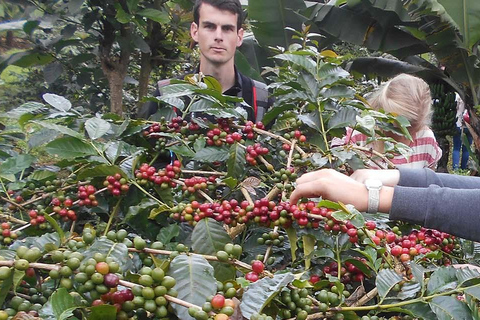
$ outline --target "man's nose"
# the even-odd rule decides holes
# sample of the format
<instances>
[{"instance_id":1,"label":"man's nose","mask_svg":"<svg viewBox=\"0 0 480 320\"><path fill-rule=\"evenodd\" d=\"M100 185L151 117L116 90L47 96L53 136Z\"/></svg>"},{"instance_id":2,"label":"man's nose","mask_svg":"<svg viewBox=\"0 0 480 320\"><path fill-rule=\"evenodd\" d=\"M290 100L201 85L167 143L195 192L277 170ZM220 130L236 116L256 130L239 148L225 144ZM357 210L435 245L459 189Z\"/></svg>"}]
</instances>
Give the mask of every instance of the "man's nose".
<instances>
[{"instance_id":1,"label":"man's nose","mask_svg":"<svg viewBox=\"0 0 480 320\"><path fill-rule=\"evenodd\" d=\"M217 41L221 41L223 40L222 29L223 28L219 27L217 29L216 27L215 34L215 40Z\"/></svg>"}]
</instances>

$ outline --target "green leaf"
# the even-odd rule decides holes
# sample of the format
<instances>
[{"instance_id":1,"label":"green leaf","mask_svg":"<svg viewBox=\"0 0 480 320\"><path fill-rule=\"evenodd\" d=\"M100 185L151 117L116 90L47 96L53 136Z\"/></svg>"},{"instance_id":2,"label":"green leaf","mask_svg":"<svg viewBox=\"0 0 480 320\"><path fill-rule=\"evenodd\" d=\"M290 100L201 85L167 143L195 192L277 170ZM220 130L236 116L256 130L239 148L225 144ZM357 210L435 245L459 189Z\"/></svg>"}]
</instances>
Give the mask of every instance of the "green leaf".
<instances>
[{"instance_id":1,"label":"green leaf","mask_svg":"<svg viewBox=\"0 0 480 320\"><path fill-rule=\"evenodd\" d=\"M71 159L79 157L84 157L89 156L98 155L97 151L90 144L86 143L79 139L74 137L64 137L55 140L47 144L45 147L46 152L53 156L56 156L65 159Z\"/></svg>"},{"instance_id":2,"label":"green leaf","mask_svg":"<svg viewBox=\"0 0 480 320\"><path fill-rule=\"evenodd\" d=\"M368 277L370 277L371 273L371 271L363 262L356 259L348 259L344 261L352 264L365 274Z\"/></svg>"},{"instance_id":3,"label":"green leaf","mask_svg":"<svg viewBox=\"0 0 480 320\"><path fill-rule=\"evenodd\" d=\"M45 105L41 103L35 102L27 102L18 107L11 110L6 113L5 116L11 118L17 119L21 117L22 115L35 113L43 109L45 109Z\"/></svg>"},{"instance_id":4,"label":"green leaf","mask_svg":"<svg viewBox=\"0 0 480 320\"><path fill-rule=\"evenodd\" d=\"M467 267L466 268L462 268L456 269L456 276L458 280L458 286L461 286L468 281L474 279L479 279L480 277L480 273L479 271L475 269L471 269Z\"/></svg>"},{"instance_id":5,"label":"green leaf","mask_svg":"<svg viewBox=\"0 0 480 320\"><path fill-rule=\"evenodd\" d=\"M438 320L468 320L472 319L469 309L466 304L458 300L457 298L449 296L434 297L429 304L432 310L436 315Z\"/></svg>"},{"instance_id":6,"label":"green leaf","mask_svg":"<svg viewBox=\"0 0 480 320\"><path fill-rule=\"evenodd\" d=\"M59 236L60 242L63 243L65 242L65 236L63 230L59 225L57 221L49 215L45 214L47 215L44 215L45 219L53 228L58 234ZM39 249L44 249L43 247Z\"/></svg>"},{"instance_id":7,"label":"green leaf","mask_svg":"<svg viewBox=\"0 0 480 320\"><path fill-rule=\"evenodd\" d=\"M117 311L115 306L106 304L105 305L101 305L95 306L90 308L90 313L88 317L89 320L114 320L116 319Z\"/></svg>"},{"instance_id":8,"label":"green leaf","mask_svg":"<svg viewBox=\"0 0 480 320\"><path fill-rule=\"evenodd\" d=\"M295 228L291 227L290 227L285 230L287 234L289 240L291 252L292 260L293 263L296 259L296 251L298 248L297 244L298 238Z\"/></svg>"},{"instance_id":9,"label":"green leaf","mask_svg":"<svg viewBox=\"0 0 480 320\"><path fill-rule=\"evenodd\" d=\"M322 249L315 250L313 253L313 258L329 258L334 259L335 257L335 256L332 250L327 248L320 248Z\"/></svg>"},{"instance_id":10,"label":"green leaf","mask_svg":"<svg viewBox=\"0 0 480 320\"><path fill-rule=\"evenodd\" d=\"M453 22L460 31L466 48L473 48L480 40L480 20L478 17L478 12L480 12L480 2L473 0L466 0L456 3L452 3L451 1L441 0L437 1L444 7L445 11L440 11L439 14L442 13L442 17L451 19L450 22Z\"/></svg>"},{"instance_id":11,"label":"green leaf","mask_svg":"<svg viewBox=\"0 0 480 320\"><path fill-rule=\"evenodd\" d=\"M21 271L21 270L14 269L13 282L13 291L16 292L17 288L21 283L26 273L25 271Z\"/></svg>"},{"instance_id":12,"label":"green leaf","mask_svg":"<svg viewBox=\"0 0 480 320\"><path fill-rule=\"evenodd\" d=\"M32 122L45 128L55 130L63 134L82 140L85 137L81 134L69 128L64 126L42 121L32 121Z\"/></svg>"},{"instance_id":13,"label":"green leaf","mask_svg":"<svg viewBox=\"0 0 480 320\"><path fill-rule=\"evenodd\" d=\"M63 320L68 318L73 315L73 311L78 307L75 304L74 299L68 292L66 288L60 288L54 292L50 298L52 304L52 308L55 316L58 320Z\"/></svg>"},{"instance_id":14,"label":"green leaf","mask_svg":"<svg viewBox=\"0 0 480 320\"><path fill-rule=\"evenodd\" d=\"M305 1L301 0L291 0L287 1L279 0L257 0L248 2L248 17L252 24L252 29L256 38L261 45L266 48L270 46L273 47L279 46L287 49L292 42L291 33L285 31L285 27L290 27L296 30L301 30L304 18L298 15L294 14L294 11L306 9Z\"/></svg>"},{"instance_id":15,"label":"green leaf","mask_svg":"<svg viewBox=\"0 0 480 320\"><path fill-rule=\"evenodd\" d=\"M465 292L473 296L477 299L480 300L480 287L476 286L478 287L474 287L466 289Z\"/></svg>"},{"instance_id":16,"label":"green leaf","mask_svg":"<svg viewBox=\"0 0 480 320\"><path fill-rule=\"evenodd\" d=\"M9 278L3 280L0 285L0 305L3 305L7 296L13 285L13 272L12 272Z\"/></svg>"},{"instance_id":17,"label":"green leaf","mask_svg":"<svg viewBox=\"0 0 480 320\"><path fill-rule=\"evenodd\" d=\"M27 35L31 35L32 32L39 26L40 22L39 20L35 20L31 21L27 21L23 26L23 30Z\"/></svg>"},{"instance_id":18,"label":"green leaf","mask_svg":"<svg viewBox=\"0 0 480 320\"><path fill-rule=\"evenodd\" d=\"M223 92L221 84L218 81L218 80L211 76L205 76L203 79L204 83L206 84L208 88L212 89L220 93L222 93Z\"/></svg>"},{"instance_id":19,"label":"green leaf","mask_svg":"<svg viewBox=\"0 0 480 320\"><path fill-rule=\"evenodd\" d=\"M203 219L198 222L193 230L191 237L192 239L192 247L195 253L204 254L216 254L217 251L224 250L225 244L230 243L231 239L226 231L223 227L223 223L215 221L214 219L209 218L207 219Z\"/></svg>"},{"instance_id":20,"label":"green leaf","mask_svg":"<svg viewBox=\"0 0 480 320\"><path fill-rule=\"evenodd\" d=\"M132 260L128 258L128 249L126 245L122 243L117 243L105 238L97 238L93 244L89 248L83 252L84 258L84 262L93 257L95 253L99 252L105 255L105 257L110 257L120 264L120 269L124 272L133 269L133 264Z\"/></svg>"},{"instance_id":21,"label":"green leaf","mask_svg":"<svg viewBox=\"0 0 480 320\"><path fill-rule=\"evenodd\" d=\"M116 17L115 15L116 20L122 24L126 24L130 22L132 20L132 16L129 13L125 12L120 4L121 3L116 3L115 5L116 13Z\"/></svg>"},{"instance_id":22,"label":"green leaf","mask_svg":"<svg viewBox=\"0 0 480 320\"><path fill-rule=\"evenodd\" d=\"M167 24L171 21L168 14L169 13L154 9L148 8L142 10L136 13L139 15L147 18L162 24Z\"/></svg>"},{"instance_id":23,"label":"green leaf","mask_svg":"<svg viewBox=\"0 0 480 320\"><path fill-rule=\"evenodd\" d=\"M356 121L356 118L359 113L356 109L349 107L343 107L329 119L328 124L328 129L341 128L349 127L353 127Z\"/></svg>"},{"instance_id":24,"label":"green leaf","mask_svg":"<svg viewBox=\"0 0 480 320\"><path fill-rule=\"evenodd\" d=\"M456 269L452 267L442 267L437 270L431 275L427 285L427 294L433 294L452 289L458 286L456 274Z\"/></svg>"},{"instance_id":25,"label":"green leaf","mask_svg":"<svg viewBox=\"0 0 480 320\"><path fill-rule=\"evenodd\" d=\"M15 157L8 158L8 159L3 162L0 166L0 172L2 175L11 174L15 174L20 172L30 167L31 165L36 159L35 157L27 154L22 154Z\"/></svg>"},{"instance_id":26,"label":"green leaf","mask_svg":"<svg viewBox=\"0 0 480 320\"><path fill-rule=\"evenodd\" d=\"M227 171L229 177L234 177L235 179L240 180L244 177L245 173L245 167L246 161L245 157L246 151L244 147L237 142L232 144L229 151L229 158L227 161Z\"/></svg>"},{"instance_id":27,"label":"green leaf","mask_svg":"<svg viewBox=\"0 0 480 320\"><path fill-rule=\"evenodd\" d=\"M162 205L152 209L149 214L148 219L154 219L160 214L165 212L169 212L171 208L167 205ZM164 190L167 191L169 190ZM158 191L157 192L158 194Z\"/></svg>"},{"instance_id":28,"label":"green leaf","mask_svg":"<svg viewBox=\"0 0 480 320\"><path fill-rule=\"evenodd\" d=\"M39 237L31 236L33 237L27 237L21 240L15 241L10 247L11 250L16 250L20 246L25 246L29 248L33 247L37 247L42 251L44 251L46 246L51 245L59 247L61 243L59 233L47 233Z\"/></svg>"},{"instance_id":29,"label":"green leaf","mask_svg":"<svg viewBox=\"0 0 480 320\"><path fill-rule=\"evenodd\" d=\"M391 289L398 283L402 280L402 276L396 273L394 270L390 269L384 269L379 272L375 282L377 287L379 296L383 300Z\"/></svg>"},{"instance_id":30,"label":"green leaf","mask_svg":"<svg viewBox=\"0 0 480 320\"><path fill-rule=\"evenodd\" d=\"M43 145L55 139L59 136L59 133L55 130L47 129L43 128L38 131L37 131L33 134L32 134L28 140L28 147L32 149L39 146Z\"/></svg>"},{"instance_id":31,"label":"green leaf","mask_svg":"<svg viewBox=\"0 0 480 320\"><path fill-rule=\"evenodd\" d=\"M240 307L242 311L242 315L248 319L250 319L254 313L260 313L267 304L286 286L295 279L293 273L282 273L284 274L275 273L273 278L265 277L249 285L247 289L243 295Z\"/></svg>"},{"instance_id":32,"label":"green leaf","mask_svg":"<svg viewBox=\"0 0 480 320\"><path fill-rule=\"evenodd\" d=\"M52 63L45 66L43 71L45 80L48 84L52 84L54 82L62 75L63 71L63 67L61 63L57 62Z\"/></svg>"},{"instance_id":33,"label":"green leaf","mask_svg":"<svg viewBox=\"0 0 480 320\"><path fill-rule=\"evenodd\" d=\"M107 133L111 128L111 127L110 123L102 119L98 118L91 118L85 122L85 129L92 140L95 140L101 137Z\"/></svg>"},{"instance_id":34,"label":"green leaf","mask_svg":"<svg viewBox=\"0 0 480 320\"><path fill-rule=\"evenodd\" d=\"M179 235L180 231L180 227L176 224L173 224L168 226L161 229L156 238L157 241L161 241L163 244L167 244L171 242L171 240Z\"/></svg>"},{"instance_id":35,"label":"green leaf","mask_svg":"<svg viewBox=\"0 0 480 320\"><path fill-rule=\"evenodd\" d=\"M80 180L84 180L89 178L100 177L104 177L117 174L121 174L122 177L126 178L127 176L123 170L119 167L114 165L101 164L90 168L89 168L79 171L78 175L78 179Z\"/></svg>"},{"instance_id":36,"label":"green leaf","mask_svg":"<svg viewBox=\"0 0 480 320\"><path fill-rule=\"evenodd\" d=\"M302 237L303 243L303 247L305 259L305 269L309 269L311 265L311 257L308 256L313 252L316 242L316 238L311 235L303 235Z\"/></svg>"},{"instance_id":37,"label":"green leaf","mask_svg":"<svg viewBox=\"0 0 480 320\"><path fill-rule=\"evenodd\" d=\"M42 97L45 101L57 110L65 112L70 110L72 106L70 101L65 98L61 96L55 94L47 93L42 96Z\"/></svg>"},{"instance_id":38,"label":"green leaf","mask_svg":"<svg viewBox=\"0 0 480 320\"><path fill-rule=\"evenodd\" d=\"M230 157L229 151L228 149L224 147L220 148L216 147L206 147L195 154L193 160L195 160L203 162L207 162L211 163L219 161L221 162L226 160Z\"/></svg>"},{"instance_id":39,"label":"green leaf","mask_svg":"<svg viewBox=\"0 0 480 320\"><path fill-rule=\"evenodd\" d=\"M417 281L420 285L422 289L422 293L424 290L425 282L424 275L427 270L422 266L414 262L411 262L411 267L412 273L414 277L415 281Z\"/></svg>"},{"instance_id":40,"label":"green leaf","mask_svg":"<svg viewBox=\"0 0 480 320\"><path fill-rule=\"evenodd\" d=\"M195 156L195 152L192 151L188 146L184 145L174 145L170 147L167 148L170 150L175 154L180 156L187 157L193 157Z\"/></svg>"},{"instance_id":41,"label":"green leaf","mask_svg":"<svg viewBox=\"0 0 480 320\"><path fill-rule=\"evenodd\" d=\"M44 181L51 180L55 179L57 175L55 172L46 170L37 170L39 171L34 171L29 177L29 179L39 181Z\"/></svg>"},{"instance_id":42,"label":"green leaf","mask_svg":"<svg viewBox=\"0 0 480 320\"><path fill-rule=\"evenodd\" d=\"M215 221L214 219L209 218L200 220L196 225L191 235L192 243L192 248L195 253L211 255L215 255L217 251L224 250L225 243L229 243L232 241L223 227L223 223ZM215 277L221 281L234 278L235 274L235 267L219 262L212 262L215 272Z\"/></svg>"},{"instance_id":43,"label":"green leaf","mask_svg":"<svg viewBox=\"0 0 480 320\"><path fill-rule=\"evenodd\" d=\"M395 312L399 312L406 313L412 316L413 317L420 319L436 319L436 316L432 311L428 303L427 303L417 302L419 303L414 303L405 305L401 308L395 308L389 309L390 311Z\"/></svg>"},{"instance_id":44,"label":"green leaf","mask_svg":"<svg viewBox=\"0 0 480 320\"><path fill-rule=\"evenodd\" d=\"M203 256L197 255L183 255L183 254L176 257L171 261L168 275L172 276L176 281L174 288L177 290L178 294L177 298L189 302L198 306L202 306L204 304L208 297L215 294L217 289L217 286L213 268ZM188 308L186 308L177 304L171 304L179 319L194 319L188 315Z\"/></svg>"},{"instance_id":45,"label":"green leaf","mask_svg":"<svg viewBox=\"0 0 480 320\"><path fill-rule=\"evenodd\" d=\"M404 284L403 283L400 293L396 297L402 300L410 299L414 299L417 295L422 290L421 285L417 282L408 282Z\"/></svg>"},{"instance_id":46,"label":"green leaf","mask_svg":"<svg viewBox=\"0 0 480 320\"><path fill-rule=\"evenodd\" d=\"M155 239L155 238L160 230L160 226L153 222L149 218L150 213L153 208L159 208L159 203L149 198L145 198L138 204L138 200L133 203L134 205L129 205L127 213L125 217L125 222L129 224L135 230L141 234L151 239ZM136 197L141 197L140 192Z\"/></svg>"}]
</instances>

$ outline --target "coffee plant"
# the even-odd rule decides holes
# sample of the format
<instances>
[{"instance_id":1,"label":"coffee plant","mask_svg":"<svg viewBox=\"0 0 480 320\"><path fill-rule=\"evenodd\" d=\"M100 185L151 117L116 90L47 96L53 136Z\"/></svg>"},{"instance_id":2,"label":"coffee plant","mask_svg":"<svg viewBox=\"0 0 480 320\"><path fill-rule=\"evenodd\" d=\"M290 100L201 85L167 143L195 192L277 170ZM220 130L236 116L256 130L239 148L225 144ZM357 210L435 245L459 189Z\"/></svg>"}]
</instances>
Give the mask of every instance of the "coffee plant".
<instances>
[{"instance_id":1,"label":"coffee plant","mask_svg":"<svg viewBox=\"0 0 480 320\"><path fill-rule=\"evenodd\" d=\"M363 99L355 93L352 77L341 66L342 59L330 51L318 52L314 46L295 46L275 56L278 66L270 70L275 105L260 122L247 121L241 99L222 95L219 83L209 77L194 75L165 87L162 97L151 99L164 105L153 121L125 119L109 114L91 116L79 113L66 98L52 94L42 95L45 103L29 102L4 115L9 125L3 133L17 144L2 145L0 171L1 228L0 243L0 319L38 318L47 319L284 319L478 319L479 272L469 268L460 269L450 266L475 262L477 246L442 232L390 221L383 214L373 215L359 212L350 205L319 199L306 199L295 205L289 203L288 198L297 178L306 172L327 166L348 174L372 160L382 167L392 167L389 158L395 152L408 152L406 147L383 135L388 131L408 135L404 118L370 110ZM359 146L331 143L343 135L346 125L365 133L372 140L385 140L386 154L380 154Z\"/></svg>"}]
</instances>

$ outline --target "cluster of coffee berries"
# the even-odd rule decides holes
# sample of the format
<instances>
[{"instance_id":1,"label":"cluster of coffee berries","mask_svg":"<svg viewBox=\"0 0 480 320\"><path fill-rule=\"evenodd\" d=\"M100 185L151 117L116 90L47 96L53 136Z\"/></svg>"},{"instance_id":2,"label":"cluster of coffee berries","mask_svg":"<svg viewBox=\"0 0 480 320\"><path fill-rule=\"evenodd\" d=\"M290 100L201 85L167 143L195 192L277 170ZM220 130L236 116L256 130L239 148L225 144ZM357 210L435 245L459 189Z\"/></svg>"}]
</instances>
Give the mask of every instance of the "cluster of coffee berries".
<instances>
[{"instance_id":1,"label":"cluster of coffee berries","mask_svg":"<svg viewBox=\"0 0 480 320\"><path fill-rule=\"evenodd\" d=\"M265 127L263 123L262 122L258 122L255 124L251 121L247 121L242 131L246 136L246 138L251 140L255 139L255 134L253 128L255 127L259 129L265 129Z\"/></svg>"},{"instance_id":2,"label":"cluster of coffee berries","mask_svg":"<svg viewBox=\"0 0 480 320\"><path fill-rule=\"evenodd\" d=\"M221 250L217 251L216 255L218 260L222 262L226 262L231 258L236 259L240 258L243 249L241 245L231 243L227 243L224 247L224 250Z\"/></svg>"},{"instance_id":3,"label":"cluster of coffee berries","mask_svg":"<svg viewBox=\"0 0 480 320\"><path fill-rule=\"evenodd\" d=\"M98 202L96 198L95 194L97 190L96 189L93 185L86 185L84 186L79 186L78 188L77 195L79 200L78 203L79 206L95 207L98 206ZM107 179L108 181L108 176Z\"/></svg>"},{"instance_id":4,"label":"cluster of coffee berries","mask_svg":"<svg viewBox=\"0 0 480 320\"><path fill-rule=\"evenodd\" d=\"M172 118L170 122L167 126L169 129L173 129L176 132L181 132L183 127L184 128L187 127L188 123L188 122L181 117L179 116Z\"/></svg>"},{"instance_id":5,"label":"cluster of coffee berries","mask_svg":"<svg viewBox=\"0 0 480 320\"><path fill-rule=\"evenodd\" d=\"M225 298L225 296L219 293L213 296L209 301L205 302L201 309L196 307L191 307L187 310L190 316L197 320L205 320L210 319L208 314L213 311L216 313L214 320L228 320L230 316L232 316L234 312L235 304L231 299Z\"/></svg>"},{"instance_id":6,"label":"cluster of coffee berries","mask_svg":"<svg viewBox=\"0 0 480 320\"><path fill-rule=\"evenodd\" d=\"M350 297L350 292L346 290L343 290L335 285L334 285L329 288L329 290L325 289L320 290L315 293L315 298L320 302L318 306L318 311L322 312L326 312L329 308L338 306L344 299Z\"/></svg>"},{"instance_id":7,"label":"cluster of coffee berries","mask_svg":"<svg viewBox=\"0 0 480 320\"><path fill-rule=\"evenodd\" d=\"M14 317L14 319L30 319L33 317L38 317L38 312L48 300L53 291L46 284L38 285L31 285L29 282L21 281L19 286L17 286L16 291L20 295L13 295L13 297L5 299L5 308L0 311L0 319L5 320L10 318L8 317ZM0 280L9 279L13 271L10 267L5 267L0 267ZM23 298L22 294L30 296L28 298Z\"/></svg>"},{"instance_id":8,"label":"cluster of coffee berries","mask_svg":"<svg viewBox=\"0 0 480 320\"><path fill-rule=\"evenodd\" d=\"M28 215L29 213L30 220L30 224L34 226L44 223L45 223L45 219L44 215L40 214L39 213L37 210L31 209L33 210L29 210Z\"/></svg>"},{"instance_id":9,"label":"cluster of coffee berries","mask_svg":"<svg viewBox=\"0 0 480 320\"><path fill-rule=\"evenodd\" d=\"M282 291L280 295L280 301L285 307L280 309L279 315L281 319L288 319L294 317L297 319L301 319L305 320L309 314L313 312L312 307L312 300L308 298L310 292L306 288L300 289L294 288L294 289Z\"/></svg>"},{"instance_id":10,"label":"cluster of coffee berries","mask_svg":"<svg viewBox=\"0 0 480 320\"><path fill-rule=\"evenodd\" d=\"M338 277L339 276L338 272L340 271L340 277L341 282L346 284L352 282L361 282L365 279L365 274L351 262L347 261L344 266L340 266L340 270L338 268L338 263L334 261L329 264L323 267L324 274L329 274L334 277ZM361 258L355 257L353 258L361 263L366 264L366 258Z\"/></svg>"},{"instance_id":11,"label":"cluster of coffee berries","mask_svg":"<svg viewBox=\"0 0 480 320\"><path fill-rule=\"evenodd\" d=\"M154 268L144 267L139 272L140 276L138 279L138 285L134 286L132 290L134 297L132 301L132 307L136 309L142 308L154 314L156 318L163 318L168 316L168 301L165 296L167 295L175 297L179 294L173 288L176 283L175 278L165 275L164 270L158 267Z\"/></svg>"},{"instance_id":12,"label":"cluster of coffee berries","mask_svg":"<svg viewBox=\"0 0 480 320\"><path fill-rule=\"evenodd\" d=\"M259 260L253 260L251 264L252 270L245 275L245 279L251 282L256 282L259 278L260 276L263 272L265 267L263 262Z\"/></svg>"},{"instance_id":13,"label":"cluster of coffee berries","mask_svg":"<svg viewBox=\"0 0 480 320\"><path fill-rule=\"evenodd\" d=\"M2 230L0 238L1 243L2 242L6 245L10 245L12 242L18 238L18 232L12 231L11 228L11 223L9 222L4 222L0 224L0 226Z\"/></svg>"},{"instance_id":14,"label":"cluster of coffee berries","mask_svg":"<svg viewBox=\"0 0 480 320\"><path fill-rule=\"evenodd\" d=\"M286 189L285 190L289 191L293 189L293 185L289 182L292 182L296 180L298 175L295 173L294 168L290 168L286 169L285 168L281 168L280 170L274 172L272 176L272 181L278 189L282 190Z\"/></svg>"},{"instance_id":15,"label":"cluster of coffee berries","mask_svg":"<svg viewBox=\"0 0 480 320\"><path fill-rule=\"evenodd\" d=\"M113 196L119 196L128 192L129 189L128 180L121 175L120 173L117 173L112 176L107 176L105 181L102 183Z\"/></svg>"},{"instance_id":16,"label":"cluster of coffee berries","mask_svg":"<svg viewBox=\"0 0 480 320\"><path fill-rule=\"evenodd\" d=\"M73 200L69 198L63 199L63 204L59 197L56 197L52 199L51 204L53 207L53 212L57 213L62 219L63 221L67 221L69 220L74 221L77 219L77 215L75 211L70 208L73 206Z\"/></svg>"},{"instance_id":17,"label":"cluster of coffee berries","mask_svg":"<svg viewBox=\"0 0 480 320\"><path fill-rule=\"evenodd\" d=\"M195 191L199 190L203 190L207 189L207 178L203 177L192 177L184 180L184 185L182 188L183 191L187 191L192 194L196 192Z\"/></svg>"},{"instance_id":18,"label":"cluster of coffee berries","mask_svg":"<svg viewBox=\"0 0 480 320\"><path fill-rule=\"evenodd\" d=\"M281 236L278 231L273 231L273 230L267 233L263 233L261 237L257 238L257 244L262 245L275 246L279 247L283 246L285 238L282 234Z\"/></svg>"},{"instance_id":19,"label":"cluster of coffee berries","mask_svg":"<svg viewBox=\"0 0 480 320\"><path fill-rule=\"evenodd\" d=\"M242 202L242 206L239 206L238 201L234 199L229 201L225 200L221 203L205 203L201 204L197 201L193 201L188 204L181 203L179 204L171 210L170 218L178 221L187 222L193 225L200 220L208 217L213 218L218 221L223 221L225 224L234 226L238 223L244 223L248 221L246 217L247 213L245 209L248 205L248 202Z\"/></svg>"},{"instance_id":20,"label":"cluster of coffee berries","mask_svg":"<svg viewBox=\"0 0 480 320\"><path fill-rule=\"evenodd\" d=\"M256 159L257 157L265 155L269 153L269 149L265 147L262 147L260 143L254 143L256 144L247 146L246 151L246 160L249 164L253 166L257 165L257 161Z\"/></svg>"},{"instance_id":21,"label":"cluster of coffee berries","mask_svg":"<svg viewBox=\"0 0 480 320\"><path fill-rule=\"evenodd\" d=\"M410 234L402 236L397 236L393 231L386 233L386 240L389 244L391 248L391 254L399 258L401 261L406 262L412 259L419 254L423 255L433 251L440 250L450 254L451 253L462 255L459 249L460 245L455 242L456 238L450 234L431 229L422 228L419 230L413 230Z\"/></svg>"},{"instance_id":22,"label":"cluster of coffee berries","mask_svg":"<svg viewBox=\"0 0 480 320\"><path fill-rule=\"evenodd\" d=\"M169 164L163 169L156 170L155 167L151 166L144 162L135 172L136 177L140 185L146 185L150 182L159 185L162 189L173 188L177 187L177 183L171 180L180 177L181 167L180 161L176 160L172 163L174 164Z\"/></svg>"}]
</instances>

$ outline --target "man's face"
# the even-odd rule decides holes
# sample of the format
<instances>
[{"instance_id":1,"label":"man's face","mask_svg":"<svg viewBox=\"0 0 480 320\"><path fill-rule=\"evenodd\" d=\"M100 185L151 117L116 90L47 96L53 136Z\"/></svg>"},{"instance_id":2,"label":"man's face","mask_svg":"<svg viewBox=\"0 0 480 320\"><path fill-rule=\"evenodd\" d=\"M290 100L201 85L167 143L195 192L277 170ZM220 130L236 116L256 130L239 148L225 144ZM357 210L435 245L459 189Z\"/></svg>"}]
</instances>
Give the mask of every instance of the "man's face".
<instances>
[{"instance_id":1,"label":"man's face","mask_svg":"<svg viewBox=\"0 0 480 320\"><path fill-rule=\"evenodd\" d=\"M199 22L198 26L194 21L191 25L190 33L194 41L198 43L203 61L216 65L223 65L233 59L236 48L242 44L243 38L243 29L237 29L237 15L228 11L220 10L208 4L204 3L200 6L199 13Z\"/></svg>"}]
</instances>

